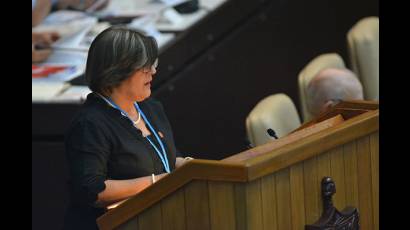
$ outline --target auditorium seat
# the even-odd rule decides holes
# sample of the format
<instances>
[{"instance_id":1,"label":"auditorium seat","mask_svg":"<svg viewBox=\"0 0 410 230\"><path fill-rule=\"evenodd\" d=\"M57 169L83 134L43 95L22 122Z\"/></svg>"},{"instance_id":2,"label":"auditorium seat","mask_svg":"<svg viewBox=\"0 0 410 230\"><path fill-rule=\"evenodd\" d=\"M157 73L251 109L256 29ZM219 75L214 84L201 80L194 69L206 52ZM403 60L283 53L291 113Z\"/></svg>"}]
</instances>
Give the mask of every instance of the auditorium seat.
<instances>
[{"instance_id":1,"label":"auditorium seat","mask_svg":"<svg viewBox=\"0 0 410 230\"><path fill-rule=\"evenodd\" d=\"M259 101L251 111L246 119L246 129L248 138L251 144L255 146L261 145L266 143L274 137L268 136L267 129L272 128L279 138L287 134L300 126L300 119L293 101L285 94L280 93L271 95Z\"/></svg>"},{"instance_id":2,"label":"auditorium seat","mask_svg":"<svg viewBox=\"0 0 410 230\"><path fill-rule=\"evenodd\" d=\"M379 100L379 17L366 17L357 22L349 31L347 34L347 41L351 68L357 75L363 84L364 92L364 98L367 100Z\"/></svg>"}]
</instances>

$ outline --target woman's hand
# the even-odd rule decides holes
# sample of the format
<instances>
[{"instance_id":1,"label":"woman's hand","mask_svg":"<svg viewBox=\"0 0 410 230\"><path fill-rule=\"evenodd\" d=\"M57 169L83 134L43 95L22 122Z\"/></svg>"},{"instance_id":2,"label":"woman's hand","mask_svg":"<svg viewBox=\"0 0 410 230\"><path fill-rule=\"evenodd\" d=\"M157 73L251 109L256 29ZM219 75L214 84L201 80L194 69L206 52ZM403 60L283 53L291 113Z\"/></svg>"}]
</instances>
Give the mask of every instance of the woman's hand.
<instances>
[{"instance_id":1,"label":"woman's hand","mask_svg":"<svg viewBox=\"0 0 410 230\"><path fill-rule=\"evenodd\" d=\"M106 207L112 204L123 200L133 196L137 194L151 185L164 177L170 173L161 173L163 174L154 175L154 182L152 175L148 176L131 179L123 180L104 180L105 186L105 190L104 190L98 194L95 204L96 207Z\"/></svg>"}]
</instances>

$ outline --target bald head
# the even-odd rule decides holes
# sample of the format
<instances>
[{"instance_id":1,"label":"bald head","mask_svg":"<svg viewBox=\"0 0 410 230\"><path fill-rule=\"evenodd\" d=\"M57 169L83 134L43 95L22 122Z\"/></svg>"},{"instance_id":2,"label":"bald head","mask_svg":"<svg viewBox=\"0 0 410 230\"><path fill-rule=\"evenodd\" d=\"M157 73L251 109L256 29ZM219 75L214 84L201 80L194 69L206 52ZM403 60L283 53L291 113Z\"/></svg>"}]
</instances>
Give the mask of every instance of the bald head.
<instances>
[{"instance_id":1,"label":"bald head","mask_svg":"<svg viewBox=\"0 0 410 230\"><path fill-rule=\"evenodd\" d=\"M345 69L328 68L321 71L310 81L307 90L307 103L308 109L311 114L315 116L324 111L335 100L363 100L363 91L362 86L358 79L352 71Z\"/></svg>"}]
</instances>

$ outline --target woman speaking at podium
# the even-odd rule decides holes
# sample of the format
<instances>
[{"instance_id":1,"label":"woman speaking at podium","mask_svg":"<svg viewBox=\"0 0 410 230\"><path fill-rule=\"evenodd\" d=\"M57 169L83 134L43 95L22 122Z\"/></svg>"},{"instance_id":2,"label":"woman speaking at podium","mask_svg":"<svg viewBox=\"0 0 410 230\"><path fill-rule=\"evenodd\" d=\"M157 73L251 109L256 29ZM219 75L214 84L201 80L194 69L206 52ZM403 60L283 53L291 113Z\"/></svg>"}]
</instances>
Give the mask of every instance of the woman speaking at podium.
<instances>
[{"instance_id":1,"label":"woman speaking at podium","mask_svg":"<svg viewBox=\"0 0 410 230\"><path fill-rule=\"evenodd\" d=\"M85 76L88 85L92 92L88 96L83 106L73 119L66 134L65 141L67 158L70 172L70 201L65 220L65 229L97 229L96 219L105 212L107 206L135 195L190 159L180 157L176 149L170 124L160 103L151 98L151 85L158 61L158 47L154 38L147 36L140 32L121 26L112 26L98 35L92 43L88 53Z\"/></svg>"}]
</instances>

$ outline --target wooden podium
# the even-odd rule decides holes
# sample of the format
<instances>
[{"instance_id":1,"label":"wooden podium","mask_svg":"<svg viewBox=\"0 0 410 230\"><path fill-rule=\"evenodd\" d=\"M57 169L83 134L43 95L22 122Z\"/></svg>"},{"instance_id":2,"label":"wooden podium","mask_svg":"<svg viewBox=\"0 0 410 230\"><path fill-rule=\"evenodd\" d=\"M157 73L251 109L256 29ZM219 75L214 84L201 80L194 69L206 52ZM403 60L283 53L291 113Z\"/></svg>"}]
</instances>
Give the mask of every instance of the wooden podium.
<instances>
[{"instance_id":1,"label":"wooden podium","mask_svg":"<svg viewBox=\"0 0 410 230\"><path fill-rule=\"evenodd\" d=\"M311 225L319 220L323 211L322 205L321 182L324 177L332 177L336 186L336 192L333 197L333 205L340 210L350 205L358 209L360 230L379 229L379 118L378 103L365 101L350 101L340 103L327 112L302 126L287 136L237 154L220 161L208 160L193 160L115 208L110 210L97 220L100 229L142 230L147 229L159 230L172 229L178 230L219 229L223 230L236 229L286 229L305 229L305 225Z\"/></svg>"}]
</instances>

